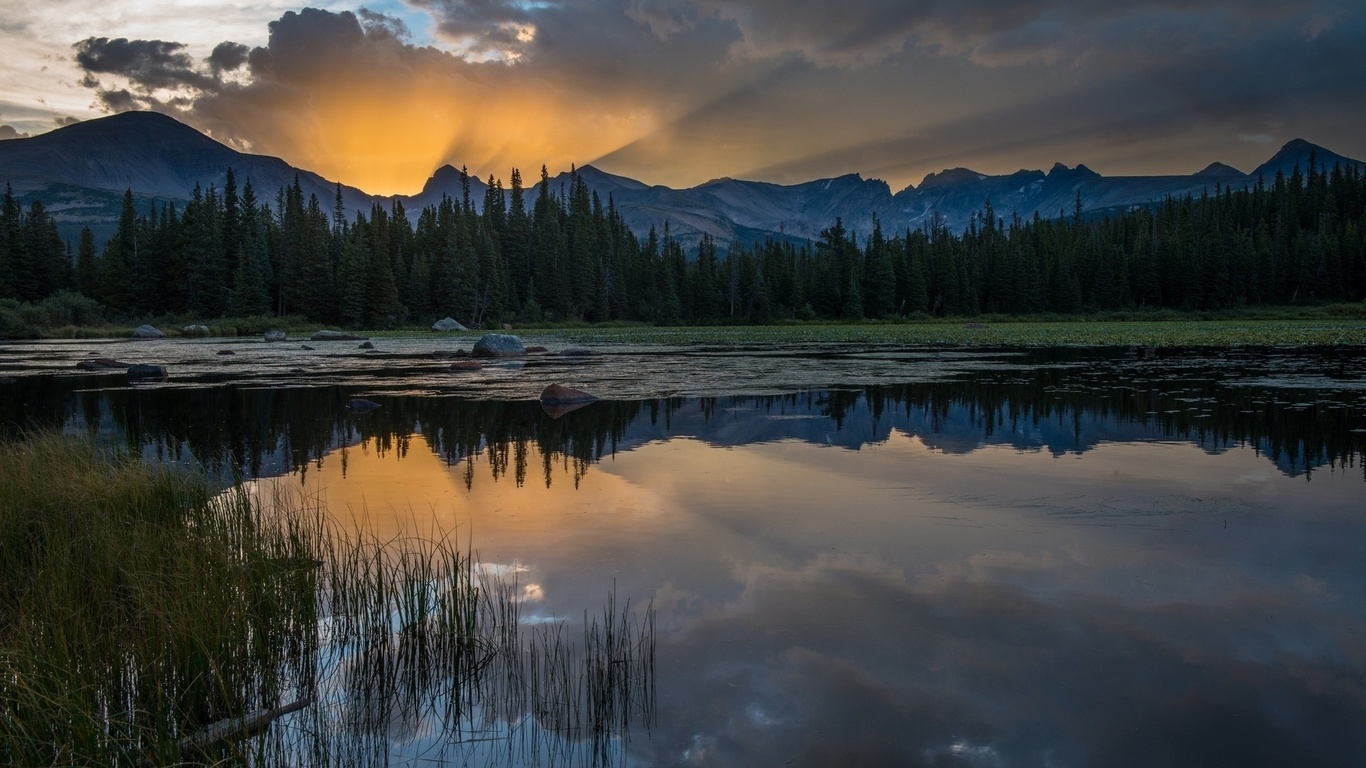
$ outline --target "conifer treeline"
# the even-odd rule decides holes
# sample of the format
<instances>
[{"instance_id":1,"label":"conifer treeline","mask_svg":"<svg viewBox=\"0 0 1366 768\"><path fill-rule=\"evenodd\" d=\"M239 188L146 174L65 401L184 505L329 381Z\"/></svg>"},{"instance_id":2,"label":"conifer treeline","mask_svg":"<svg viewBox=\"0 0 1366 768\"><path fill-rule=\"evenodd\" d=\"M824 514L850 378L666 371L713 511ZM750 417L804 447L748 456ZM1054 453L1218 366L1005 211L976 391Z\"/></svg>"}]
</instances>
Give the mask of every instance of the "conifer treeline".
<instances>
[{"instance_id":1,"label":"conifer treeline","mask_svg":"<svg viewBox=\"0 0 1366 768\"><path fill-rule=\"evenodd\" d=\"M778 242L733 246L723 256L717 242L704 235L692 260L668 229L634 237L610 196L605 204L576 172L565 190L552 190L545 168L531 206L516 169L507 190L491 176L481 206L471 198L468 175L461 196L424 209L413 224L399 201L349 219L339 193L330 210L295 184L262 201L249 181L239 190L231 170L222 189L198 190L182 210L167 202L140 215L127 192L117 232L100 251L86 229L73 256L41 202L23 211L8 189L0 206L0 297L36 301L57 290L74 289L127 316L190 314L199 317L300 314L317 321L355 327L382 327L450 315L472 326L504 320L630 320L663 323L763 322L779 318L879 318L888 316L1100 311L1135 308L1216 309L1238 306L1360 300L1366 296L1366 182L1359 169L1319 169L1311 160L1309 168L1252 187L1166 201L1105 217L1084 217L1079 196L1072 216L1000 219L989 202L960 236L938 221L888 236L879 223L862 239L837 220L813 243Z\"/></svg>"}]
</instances>

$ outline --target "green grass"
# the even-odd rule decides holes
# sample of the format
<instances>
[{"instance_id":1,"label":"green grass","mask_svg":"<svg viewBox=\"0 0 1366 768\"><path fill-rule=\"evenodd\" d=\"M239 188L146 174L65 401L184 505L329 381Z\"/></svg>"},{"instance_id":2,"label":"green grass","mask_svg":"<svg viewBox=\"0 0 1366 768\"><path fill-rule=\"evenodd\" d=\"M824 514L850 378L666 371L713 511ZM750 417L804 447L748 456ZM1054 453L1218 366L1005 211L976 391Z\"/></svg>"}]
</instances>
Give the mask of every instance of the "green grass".
<instances>
[{"instance_id":1,"label":"green grass","mask_svg":"<svg viewBox=\"0 0 1366 768\"><path fill-rule=\"evenodd\" d=\"M582 648L564 643L560 626L522 627L516 589L482 573L468 553L442 537L387 542L332 530L317 505L287 494L263 497L240 488L219 494L201 474L147 462L65 437L43 434L0 445L0 765L158 765L196 762L261 765L384 763L384 736L396 721L406 720L449 731L451 749L477 724L536 721L539 728L498 728L475 741L518 738L534 759L621 744L632 715L650 717L653 705L653 618L612 611L586 627Z\"/></svg>"}]
</instances>

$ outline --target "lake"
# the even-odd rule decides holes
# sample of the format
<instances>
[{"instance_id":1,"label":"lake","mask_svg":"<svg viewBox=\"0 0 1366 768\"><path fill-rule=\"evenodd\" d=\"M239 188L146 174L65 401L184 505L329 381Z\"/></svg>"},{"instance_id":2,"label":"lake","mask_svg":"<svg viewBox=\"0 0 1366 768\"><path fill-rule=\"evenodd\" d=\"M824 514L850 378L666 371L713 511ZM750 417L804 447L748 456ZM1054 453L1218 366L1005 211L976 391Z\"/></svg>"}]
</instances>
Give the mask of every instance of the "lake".
<instances>
[{"instance_id":1,"label":"lake","mask_svg":"<svg viewBox=\"0 0 1366 768\"><path fill-rule=\"evenodd\" d=\"M0 423L10 430L44 424L135 447L149 457L200 464L219 476L280 484L317 495L338 522L393 537L448 532L516 582L524 623L580 625L610 599L655 611L656 669L653 726L634 728L619 760L630 765L1357 766L1366 748L1366 359L1361 349L962 349L873 344L589 345L592 356L559 356L566 343L546 335L548 353L455 373L430 353L459 342L378 338L372 353L343 342L301 344L229 340L10 344L1 350ZM92 355L168 365L168 382L133 386L122 374L76 375L74 363ZM552 415L534 398L551 381L586 389L603 399L568 413ZM389 734L396 761L423 762L438 747L431 732L412 727ZM380 404L368 414L346 410L353 396Z\"/></svg>"}]
</instances>

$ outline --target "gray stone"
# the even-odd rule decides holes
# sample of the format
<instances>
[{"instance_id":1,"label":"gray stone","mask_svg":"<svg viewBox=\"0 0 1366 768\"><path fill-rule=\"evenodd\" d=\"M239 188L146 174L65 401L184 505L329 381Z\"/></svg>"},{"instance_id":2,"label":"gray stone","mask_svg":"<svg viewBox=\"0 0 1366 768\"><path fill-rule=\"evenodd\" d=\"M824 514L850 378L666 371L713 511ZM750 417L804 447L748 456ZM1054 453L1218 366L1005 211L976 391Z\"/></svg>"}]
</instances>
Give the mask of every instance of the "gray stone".
<instances>
[{"instance_id":1,"label":"gray stone","mask_svg":"<svg viewBox=\"0 0 1366 768\"><path fill-rule=\"evenodd\" d=\"M193 324L182 327L181 332L183 336L192 337L207 337L211 335L211 331L209 327L201 324Z\"/></svg>"},{"instance_id":2,"label":"gray stone","mask_svg":"<svg viewBox=\"0 0 1366 768\"><path fill-rule=\"evenodd\" d=\"M464 331L469 330L457 321L450 317L445 317L432 325L430 329L434 332L445 332Z\"/></svg>"},{"instance_id":3,"label":"gray stone","mask_svg":"<svg viewBox=\"0 0 1366 768\"><path fill-rule=\"evenodd\" d=\"M526 355L526 348L522 340L516 336L505 334L491 333L483 336L475 344L472 351L473 357L493 357L497 358L510 357L518 357Z\"/></svg>"},{"instance_id":4,"label":"gray stone","mask_svg":"<svg viewBox=\"0 0 1366 768\"><path fill-rule=\"evenodd\" d=\"M330 330L320 330L312 335L310 340L317 341L363 341L366 337L356 335L342 331Z\"/></svg>"},{"instance_id":5,"label":"gray stone","mask_svg":"<svg viewBox=\"0 0 1366 768\"><path fill-rule=\"evenodd\" d=\"M264 335L264 340L267 342L282 342L287 340L287 335L285 332L277 330L269 330Z\"/></svg>"},{"instance_id":6,"label":"gray stone","mask_svg":"<svg viewBox=\"0 0 1366 768\"><path fill-rule=\"evenodd\" d=\"M153 326L149 325L141 325L133 332L133 337L137 339L156 339L165 338L165 334L161 331Z\"/></svg>"}]
</instances>

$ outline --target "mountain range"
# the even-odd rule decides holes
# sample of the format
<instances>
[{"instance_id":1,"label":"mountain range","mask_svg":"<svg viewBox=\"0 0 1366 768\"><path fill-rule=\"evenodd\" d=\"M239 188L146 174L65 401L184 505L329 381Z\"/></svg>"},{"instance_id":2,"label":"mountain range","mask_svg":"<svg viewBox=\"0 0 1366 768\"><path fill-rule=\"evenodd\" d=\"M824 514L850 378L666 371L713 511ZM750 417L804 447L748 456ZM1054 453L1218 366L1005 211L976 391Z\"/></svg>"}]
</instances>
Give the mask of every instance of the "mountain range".
<instances>
[{"instance_id":1,"label":"mountain range","mask_svg":"<svg viewBox=\"0 0 1366 768\"><path fill-rule=\"evenodd\" d=\"M883 181L852 174L791 185L720 178L685 190L655 186L585 166L576 171L605 204L609 197L638 236L665 225L690 248L707 232L722 244L770 239L815 240L838 216L851 232L870 234L875 216L888 233L919 227L937 218L950 229L960 233L989 199L998 217L1071 214L1079 194L1084 211L1104 211L1159 202L1168 196L1196 195L1222 187L1243 187L1309 166L1311 157L1323 168L1356 166L1366 172L1366 164L1296 138L1248 174L1218 162L1190 175L1104 177L1081 164L991 176L960 167L929 174L921 183L895 192ZM53 215L65 237L73 238L82 226L90 226L100 242L114 231L125 190L132 190L142 212L150 202L189 200L196 186L221 188L231 167L240 185L250 179L260 201L273 201L278 190L298 178L305 195L314 194L330 209L338 189L336 183L278 158L239 152L168 116L149 112L129 112L73 124L35 137L0 141L0 182L8 182L22 203L40 199ZM383 198L343 184L341 192L345 206L353 212L399 199L413 218L425 206L462 195L461 173L450 164L438 168L417 195ZM487 186L477 178L468 180L476 206L482 203ZM551 177L551 190L568 189L569 173ZM528 181L528 206L538 194L534 181Z\"/></svg>"}]
</instances>

